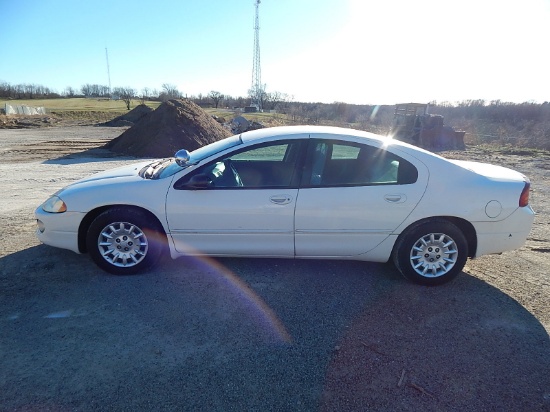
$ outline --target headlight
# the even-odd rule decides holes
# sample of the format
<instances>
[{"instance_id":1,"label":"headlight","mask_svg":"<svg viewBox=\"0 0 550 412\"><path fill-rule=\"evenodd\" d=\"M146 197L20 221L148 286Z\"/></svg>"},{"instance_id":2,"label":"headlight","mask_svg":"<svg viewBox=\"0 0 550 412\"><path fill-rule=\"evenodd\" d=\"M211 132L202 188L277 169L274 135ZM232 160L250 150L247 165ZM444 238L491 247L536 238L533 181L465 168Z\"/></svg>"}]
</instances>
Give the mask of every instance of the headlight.
<instances>
[{"instance_id":1,"label":"headlight","mask_svg":"<svg viewBox=\"0 0 550 412\"><path fill-rule=\"evenodd\" d=\"M42 208L45 212L52 213L62 213L66 211L67 207L63 200L62 200L57 196L52 196L42 204Z\"/></svg>"}]
</instances>

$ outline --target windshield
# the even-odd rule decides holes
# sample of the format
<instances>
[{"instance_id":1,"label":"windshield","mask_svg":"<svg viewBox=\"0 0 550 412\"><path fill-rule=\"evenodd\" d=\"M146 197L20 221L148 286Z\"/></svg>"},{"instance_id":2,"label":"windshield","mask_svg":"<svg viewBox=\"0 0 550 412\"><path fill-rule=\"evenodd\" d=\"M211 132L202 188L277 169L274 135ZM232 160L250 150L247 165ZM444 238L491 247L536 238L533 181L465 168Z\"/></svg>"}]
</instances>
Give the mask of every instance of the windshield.
<instances>
[{"instance_id":1,"label":"windshield","mask_svg":"<svg viewBox=\"0 0 550 412\"><path fill-rule=\"evenodd\" d=\"M206 158L230 148L238 145L242 143L239 135L235 135L215 142L197 149L190 153L190 159L188 163L195 164Z\"/></svg>"},{"instance_id":2,"label":"windshield","mask_svg":"<svg viewBox=\"0 0 550 412\"><path fill-rule=\"evenodd\" d=\"M174 158L169 158L157 160L149 164L140 170L139 174L142 178L149 179L161 179L171 176L181 170L198 163L202 160L206 158L242 143L239 135L235 135L202 147L190 153L190 158L188 163L184 166L179 166L176 162Z\"/></svg>"}]
</instances>

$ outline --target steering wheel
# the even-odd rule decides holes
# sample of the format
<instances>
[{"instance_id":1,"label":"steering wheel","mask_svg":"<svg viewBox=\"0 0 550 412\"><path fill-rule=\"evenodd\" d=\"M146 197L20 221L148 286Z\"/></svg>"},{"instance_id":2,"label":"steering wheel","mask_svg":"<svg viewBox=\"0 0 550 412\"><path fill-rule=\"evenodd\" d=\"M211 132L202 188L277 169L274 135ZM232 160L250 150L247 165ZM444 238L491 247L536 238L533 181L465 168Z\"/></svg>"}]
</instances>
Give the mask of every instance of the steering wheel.
<instances>
[{"instance_id":1,"label":"steering wheel","mask_svg":"<svg viewBox=\"0 0 550 412\"><path fill-rule=\"evenodd\" d=\"M236 186L240 187L244 186L241 179L231 160L232 159L225 159L224 162L226 169L230 169L232 173L235 183Z\"/></svg>"}]
</instances>

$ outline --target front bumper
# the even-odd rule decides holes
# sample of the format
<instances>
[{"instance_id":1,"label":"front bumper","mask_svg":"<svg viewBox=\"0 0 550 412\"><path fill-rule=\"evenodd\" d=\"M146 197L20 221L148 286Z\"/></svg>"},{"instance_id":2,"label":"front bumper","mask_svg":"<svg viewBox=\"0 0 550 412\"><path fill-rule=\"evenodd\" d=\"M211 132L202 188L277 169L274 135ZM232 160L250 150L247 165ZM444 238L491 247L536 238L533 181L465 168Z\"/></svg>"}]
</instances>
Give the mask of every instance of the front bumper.
<instances>
[{"instance_id":1,"label":"front bumper","mask_svg":"<svg viewBox=\"0 0 550 412\"><path fill-rule=\"evenodd\" d=\"M35 211L35 216L37 220L38 226L36 233L37 238L43 243L50 246L71 250L77 253L81 253L78 247L78 230L81 222L84 217L84 213L75 212L53 213L44 212L40 206Z\"/></svg>"}]
</instances>

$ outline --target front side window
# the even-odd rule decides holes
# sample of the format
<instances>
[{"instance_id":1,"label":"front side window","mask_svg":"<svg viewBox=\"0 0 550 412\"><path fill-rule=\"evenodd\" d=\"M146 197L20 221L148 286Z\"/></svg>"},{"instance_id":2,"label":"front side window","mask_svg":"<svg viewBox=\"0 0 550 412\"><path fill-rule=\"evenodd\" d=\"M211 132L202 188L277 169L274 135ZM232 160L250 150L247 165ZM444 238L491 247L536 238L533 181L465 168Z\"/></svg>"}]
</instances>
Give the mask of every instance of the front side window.
<instances>
[{"instance_id":1,"label":"front side window","mask_svg":"<svg viewBox=\"0 0 550 412\"><path fill-rule=\"evenodd\" d=\"M307 162L308 167L302 181L302 185L306 187L359 186L374 185L393 185L414 183L418 176L417 170L411 163L388 151L368 145L352 143L319 140L312 142L308 151Z\"/></svg>"},{"instance_id":2,"label":"front side window","mask_svg":"<svg viewBox=\"0 0 550 412\"><path fill-rule=\"evenodd\" d=\"M285 158L289 145L288 143L282 144L271 145L260 147L242 152L235 155L231 156L231 159L237 161L265 161L284 162Z\"/></svg>"},{"instance_id":3,"label":"front side window","mask_svg":"<svg viewBox=\"0 0 550 412\"><path fill-rule=\"evenodd\" d=\"M300 155L301 141L291 140L254 146L220 158L201 167L176 183L175 189L198 189L259 188L280 188L297 186L295 179L296 165Z\"/></svg>"}]
</instances>

